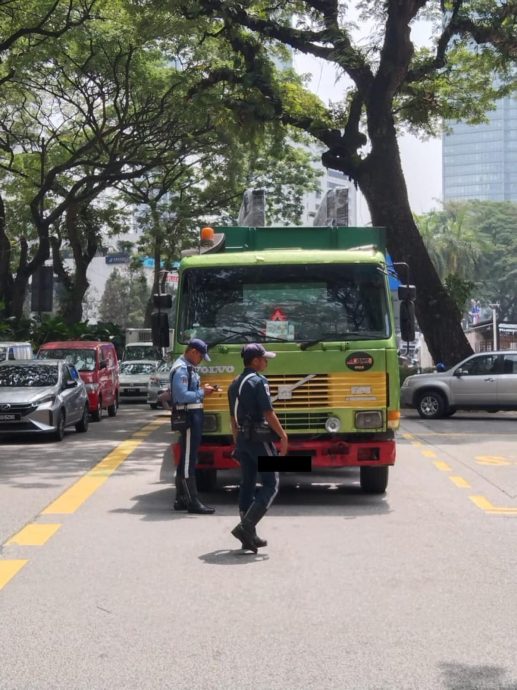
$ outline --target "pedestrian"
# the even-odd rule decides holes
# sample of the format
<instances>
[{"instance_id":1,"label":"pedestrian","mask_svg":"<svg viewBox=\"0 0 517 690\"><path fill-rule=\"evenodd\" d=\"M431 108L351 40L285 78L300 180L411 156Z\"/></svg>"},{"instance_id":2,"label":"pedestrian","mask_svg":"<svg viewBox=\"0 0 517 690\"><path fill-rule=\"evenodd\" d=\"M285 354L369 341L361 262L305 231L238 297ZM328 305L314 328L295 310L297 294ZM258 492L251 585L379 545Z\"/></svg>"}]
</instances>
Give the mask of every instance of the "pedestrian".
<instances>
[{"instance_id":1,"label":"pedestrian","mask_svg":"<svg viewBox=\"0 0 517 690\"><path fill-rule=\"evenodd\" d=\"M198 496L195 472L196 468L198 449L201 442L203 422L203 396L212 394L217 388L207 384L201 389L200 382L200 377L196 370L203 359L210 361L207 344L199 339L193 339L188 342L185 352L173 364L170 375L170 382L172 414L176 412L184 413L186 418L186 428L180 431L180 445L181 455L175 478L176 490L176 496L173 506L174 510L186 510L190 513L201 514L213 514L216 510L202 503Z\"/></svg>"},{"instance_id":2,"label":"pedestrian","mask_svg":"<svg viewBox=\"0 0 517 690\"><path fill-rule=\"evenodd\" d=\"M278 491L279 483L279 473L271 471L260 472L261 487L257 487L258 467L259 456L287 455L288 438L272 406L267 379L261 373L267 369L268 360L275 357L275 353L266 351L261 344L254 343L243 346L241 353L245 369L232 383L228 390L228 396L233 437L236 447L234 454L241 466L241 480L239 496L239 509L241 521L232 531L232 535L241 541L243 547L256 553L258 547L266 546L267 542L256 535L256 526L270 507ZM274 435L280 442L280 449L278 454L272 439Z\"/></svg>"}]
</instances>

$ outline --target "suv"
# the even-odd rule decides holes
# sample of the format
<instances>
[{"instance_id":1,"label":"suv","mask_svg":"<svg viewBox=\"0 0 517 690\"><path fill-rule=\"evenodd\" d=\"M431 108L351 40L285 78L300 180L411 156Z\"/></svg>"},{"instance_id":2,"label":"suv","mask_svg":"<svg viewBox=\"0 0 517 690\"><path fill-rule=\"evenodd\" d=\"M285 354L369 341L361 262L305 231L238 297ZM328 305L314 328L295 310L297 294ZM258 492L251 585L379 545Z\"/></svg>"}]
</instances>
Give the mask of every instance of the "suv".
<instances>
[{"instance_id":1,"label":"suv","mask_svg":"<svg viewBox=\"0 0 517 690\"><path fill-rule=\"evenodd\" d=\"M501 410L517 410L517 351L496 351L476 354L466 359L444 372L412 375L406 378L401 388L401 406L406 407L415 407L422 418L431 419L450 416L459 409L476 410L484 410L494 412Z\"/></svg>"}]
</instances>

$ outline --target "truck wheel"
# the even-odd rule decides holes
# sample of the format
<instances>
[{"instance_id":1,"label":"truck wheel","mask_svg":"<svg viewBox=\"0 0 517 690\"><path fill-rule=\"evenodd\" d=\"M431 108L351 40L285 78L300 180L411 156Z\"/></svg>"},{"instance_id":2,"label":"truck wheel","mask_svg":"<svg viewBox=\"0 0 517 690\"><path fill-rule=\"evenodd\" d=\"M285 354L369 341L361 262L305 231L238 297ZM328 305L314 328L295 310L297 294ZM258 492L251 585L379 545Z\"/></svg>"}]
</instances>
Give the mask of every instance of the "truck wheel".
<instances>
[{"instance_id":1,"label":"truck wheel","mask_svg":"<svg viewBox=\"0 0 517 690\"><path fill-rule=\"evenodd\" d=\"M217 470L201 470L197 469L196 472L196 481L199 491L211 491L216 488L217 480Z\"/></svg>"},{"instance_id":2,"label":"truck wheel","mask_svg":"<svg viewBox=\"0 0 517 690\"><path fill-rule=\"evenodd\" d=\"M360 483L362 491L366 493L377 494L385 493L387 487L389 470L388 466L374 467L368 467L360 467Z\"/></svg>"},{"instance_id":3,"label":"truck wheel","mask_svg":"<svg viewBox=\"0 0 517 690\"><path fill-rule=\"evenodd\" d=\"M416 408L421 418L428 419L437 419L445 415L447 405L443 396L439 391L430 391L426 391L419 394L416 401Z\"/></svg>"},{"instance_id":4,"label":"truck wheel","mask_svg":"<svg viewBox=\"0 0 517 690\"><path fill-rule=\"evenodd\" d=\"M92 413L92 419L95 421L101 421L102 417L102 401L100 397L98 399L97 409Z\"/></svg>"}]
</instances>

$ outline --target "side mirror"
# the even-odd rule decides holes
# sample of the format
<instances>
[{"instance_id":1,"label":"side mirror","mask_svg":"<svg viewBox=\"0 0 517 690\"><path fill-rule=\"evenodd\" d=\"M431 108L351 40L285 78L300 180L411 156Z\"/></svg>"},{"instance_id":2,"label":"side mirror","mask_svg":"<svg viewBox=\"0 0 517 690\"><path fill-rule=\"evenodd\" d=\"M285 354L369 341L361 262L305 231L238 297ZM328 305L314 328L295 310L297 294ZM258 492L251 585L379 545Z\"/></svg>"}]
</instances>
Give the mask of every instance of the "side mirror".
<instances>
[{"instance_id":1,"label":"side mirror","mask_svg":"<svg viewBox=\"0 0 517 690\"><path fill-rule=\"evenodd\" d=\"M108 362L107 364L107 360L101 360L99 366L100 369L104 369L107 368Z\"/></svg>"},{"instance_id":2,"label":"side mirror","mask_svg":"<svg viewBox=\"0 0 517 690\"><path fill-rule=\"evenodd\" d=\"M403 300L400 304L400 327L402 340L409 342L415 340L415 310L414 303L409 300Z\"/></svg>"},{"instance_id":3,"label":"side mirror","mask_svg":"<svg viewBox=\"0 0 517 690\"><path fill-rule=\"evenodd\" d=\"M65 383L65 389L67 389L72 388L77 386L77 381L75 380L67 380Z\"/></svg>"},{"instance_id":4,"label":"side mirror","mask_svg":"<svg viewBox=\"0 0 517 690\"><path fill-rule=\"evenodd\" d=\"M454 376L460 377L468 373L467 370L459 368L454 371Z\"/></svg>"}]
</instances>

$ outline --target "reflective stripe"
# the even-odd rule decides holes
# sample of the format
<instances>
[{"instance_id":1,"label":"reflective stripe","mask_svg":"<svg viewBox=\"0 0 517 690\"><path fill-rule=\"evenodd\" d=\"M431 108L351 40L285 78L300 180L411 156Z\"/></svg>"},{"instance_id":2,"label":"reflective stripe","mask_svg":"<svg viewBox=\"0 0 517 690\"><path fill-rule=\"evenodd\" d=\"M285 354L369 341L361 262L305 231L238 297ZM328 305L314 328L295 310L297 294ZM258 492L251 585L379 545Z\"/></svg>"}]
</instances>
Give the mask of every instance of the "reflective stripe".
<instances>
[{"instance_id":1,"label":"reflective stripe","mask_svg":"<svg viewBox=\"0 0 517 690\"><path fill-rule=\"evenodd\" d=\"M184 475L185 479L189 478L189 463L190 457L191 435L191 430L190 428L186 430L185 443L185 448L184 471Z\"/></svg>"},{"instance_id":2,"label":"reflective stripe","mask_svg":"<svg viewBox=\"0 0 517 690\"><path fill-rule=\"evenodd\" d=\"M203 403L189 403L191 404L181 405L175 405L175 409L182 411L186 410L197 409L203 409Z\"/></svg>"},{"instance_id":3,"label":"reflective stripe","mask_svg":"<svg viewBox=\"0 0 517 690\"><path fill-rule=\"evenodd\" d=\"M275 488L274 492L269 501L267 505L267 509L269 509L275 498L278 492L279 488L279 473L275 471Z\"/></svg>"},{"instance_id":4,"label":"reflective stripe","mask_svg":"<svg viewBox=\"0 0 517 690\"><path fill-rule=\"evenodd\" d=\"M234 418L236 422L238 422L237 413L239 403L239 399L242 388L245 382L252 377L256 375L256 372L252 372L254 373L249 374L242 380L240 385L238 391L234 407Z\"/></svg>"}]
</instances>

